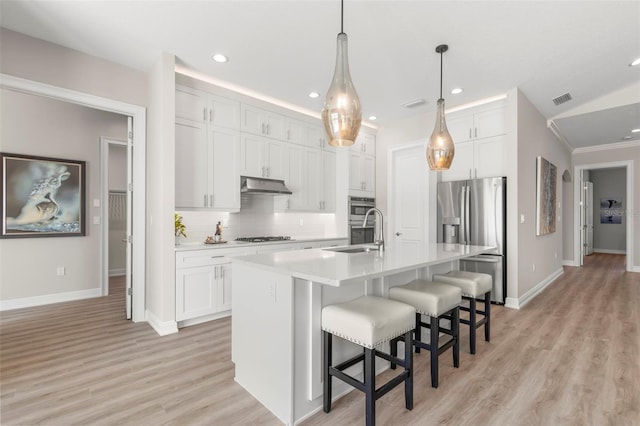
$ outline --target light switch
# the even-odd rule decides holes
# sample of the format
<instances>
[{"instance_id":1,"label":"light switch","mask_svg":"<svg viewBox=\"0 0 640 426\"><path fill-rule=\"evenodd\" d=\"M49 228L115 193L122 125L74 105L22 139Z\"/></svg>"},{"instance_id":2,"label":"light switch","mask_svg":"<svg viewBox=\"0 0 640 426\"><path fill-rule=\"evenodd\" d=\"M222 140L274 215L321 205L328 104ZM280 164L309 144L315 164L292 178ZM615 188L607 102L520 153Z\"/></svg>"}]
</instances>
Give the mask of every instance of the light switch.
<instances>
[{"instance_id":1,"label":"light switch","mask_svg":"<svg viewBox=\"0 0 640 426\"><path fill-rule=\"evenodd\" d=\"M101 222L100 217L101 216L93 216L93 224L96 225L100 225Z\"/></svg>"},{"instance_id":2,"label":"light switch","mask_svg":"<svg viewBox=\"0 0 640 426\"><path fill-rule=\"evenodd\" d=\"M100 199L93 199L93 207L100 207Z\"/></svg>"},{"instance_id":3,"label":"light switch","mask_svg":"<svg viewBox=\"0 0 640 426\"><path fill-rule=\"evenodd\" d=\"M524 214L520 214L520 222L521 224L525 223L525 216Z\"/></svg>"}]
</instances>

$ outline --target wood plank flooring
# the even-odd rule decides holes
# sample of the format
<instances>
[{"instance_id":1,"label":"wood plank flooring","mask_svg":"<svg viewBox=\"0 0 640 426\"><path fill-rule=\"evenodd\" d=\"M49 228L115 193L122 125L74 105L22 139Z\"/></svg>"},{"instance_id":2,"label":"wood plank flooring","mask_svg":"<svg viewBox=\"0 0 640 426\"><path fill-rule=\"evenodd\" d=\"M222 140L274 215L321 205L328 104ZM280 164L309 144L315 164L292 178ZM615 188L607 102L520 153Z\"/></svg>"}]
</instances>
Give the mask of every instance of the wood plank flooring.
<instances>
[{"instance_id":1,"label":"wood plank flooring","mask_svg":"<svg viewBox=\"0 0 640 426\"><path fill-rule=\"evenodd\" d=\"M584 268L565 267L565 274L520 311L494 306L491 343L479 339L476 356L468 355L468 329L462 326L461 367L454 370L449 353L441 357L440 388L430 388L428 352L417 355L414 410L404 411L402 387L394 390L377 402L378 425L640 425L640 274L624 272L623 255L596 254L588 257ZM230 319L224 319L182 329L178 334L160 337L146 324L134 324L124 319L124 281L114 279L109 297L4 312L0 314L0 424L5 425L277 425L279 421L233 380L233 365L230 360ZM364 423L364 398L355 390L334 404L331 414L320 412L305 421L304 425L347 425Z\"/></svg>"}]
</instances>

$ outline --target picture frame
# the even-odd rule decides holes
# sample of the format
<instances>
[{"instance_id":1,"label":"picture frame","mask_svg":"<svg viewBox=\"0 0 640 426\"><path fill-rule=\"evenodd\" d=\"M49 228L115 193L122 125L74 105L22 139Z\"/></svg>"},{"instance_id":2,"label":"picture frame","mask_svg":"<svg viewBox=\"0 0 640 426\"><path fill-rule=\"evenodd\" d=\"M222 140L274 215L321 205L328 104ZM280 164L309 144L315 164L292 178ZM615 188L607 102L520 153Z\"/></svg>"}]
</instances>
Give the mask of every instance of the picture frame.
<instances>
[{"instance_id":1,"label":"picture frame","mask_svg":"<svg viewBox=\"0 0 640 426\"><path fill-rule=\"evenodd\" d=\"M610 196L612 197L600 198L600 224L622 224L624 212L622 208L622 197Z\"/></svg>"},{"instance_id":2,"label":"picture frame","mask_svg":"<svg viewBox=\"0 0 640 426\"><path fill-rule=\"evenodd\" d=\"M556 198L557 176L557 167L539 155L536 160L536 236L551 234L556 231Z\"/></svg>"},{"instance_id":3,"label":"picture frame","mask_svg":"<svg viewBox=\"0 0 640 426\"><path fill-rule=\"evenodd\" d=\"M82 161L0 152L0 174L2 178L1 196L2 202L2 229L0 238L58 237L85 236L86 222L86 177L86 162Z\"/></svg>"}]
</instances>

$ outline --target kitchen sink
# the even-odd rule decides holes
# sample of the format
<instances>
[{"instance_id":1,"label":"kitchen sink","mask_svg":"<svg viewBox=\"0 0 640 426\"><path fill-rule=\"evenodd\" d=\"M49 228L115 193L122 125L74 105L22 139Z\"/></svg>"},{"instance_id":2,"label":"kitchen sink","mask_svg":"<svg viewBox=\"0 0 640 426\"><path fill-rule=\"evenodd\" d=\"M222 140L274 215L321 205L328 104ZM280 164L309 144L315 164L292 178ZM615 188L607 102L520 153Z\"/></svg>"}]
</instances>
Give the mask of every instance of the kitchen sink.
<instances>
[{"instance_id":1,"label":"kitchen sink","mask_svg":"<svg viewBox=\"0 0 640 426\"><path fill-rule=\"evenodd\" d=\"M367 253L373 251L378 251L378 247L377 246L367 247L360 246L356 247L350 247L352 246L348 247L325 248L324 250L345 253Z\"/></svg>"}]
</instances>

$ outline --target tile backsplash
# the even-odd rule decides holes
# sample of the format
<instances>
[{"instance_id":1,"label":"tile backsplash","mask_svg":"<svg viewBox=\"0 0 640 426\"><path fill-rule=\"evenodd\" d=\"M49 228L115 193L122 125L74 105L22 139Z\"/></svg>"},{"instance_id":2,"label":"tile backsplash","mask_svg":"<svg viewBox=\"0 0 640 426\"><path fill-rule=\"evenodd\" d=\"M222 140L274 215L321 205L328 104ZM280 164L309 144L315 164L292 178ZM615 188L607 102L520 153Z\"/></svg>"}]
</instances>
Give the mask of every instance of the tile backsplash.
<instances>
[{"instance_id":1,"label":"tile backsplash","mask_svg":"<svg viewBox=\"0 0 640 426\"><path fill-rule=\"evenodd\" d=\"M177 211L183 218L187 236L184 242L203 242L207 236L214 236L216 225L219 220L223 225L223 239L229 241L239 237L262 236L290 236L295 239L327 237L336 237L335 214L305 213L296 213L292 212L282 213L274 211L274 204L279 200L274 200L274 196L253 196L243 196L240 212L234 213L203 211Z\"/></svg>"}]
</instances>

